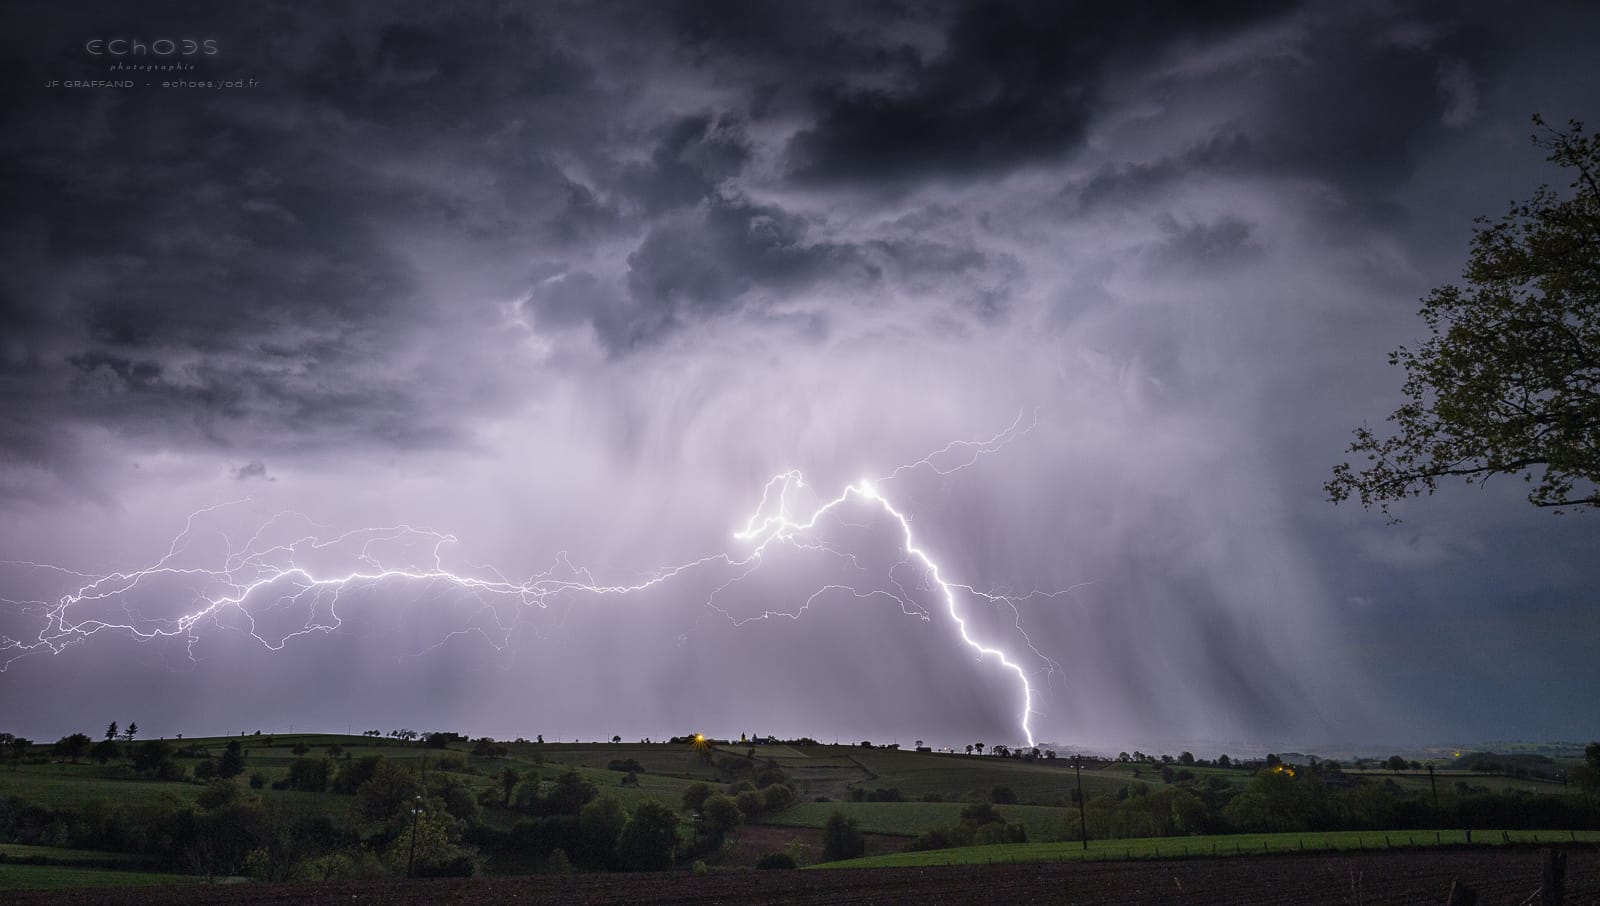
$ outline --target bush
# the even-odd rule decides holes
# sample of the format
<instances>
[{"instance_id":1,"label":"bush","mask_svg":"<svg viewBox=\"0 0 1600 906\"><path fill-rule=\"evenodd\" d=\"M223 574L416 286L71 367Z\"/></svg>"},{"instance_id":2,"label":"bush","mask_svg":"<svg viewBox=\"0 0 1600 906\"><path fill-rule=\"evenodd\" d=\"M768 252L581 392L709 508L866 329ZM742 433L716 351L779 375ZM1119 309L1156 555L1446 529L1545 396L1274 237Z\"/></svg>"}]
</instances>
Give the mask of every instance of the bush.
<instances>
[{"instance_id":1,"label":"bush","mask_svg":"<svg viewBox=\"0 0 1600 906\"><path fill-rule=\"evenodd\" d=\"M678 817L674 812L654 799L645 799L640 802L622 830L617 841L617 852L625 867L631 870L661 870L671 867L676 850Z\"/></svg>"},{"instance_id":2,"label":"bush","mask_svg":"<svg viewBox=\"0 0 1600 906\"><path fill-rule=\"evenodd\" d=\"M700 811L704 803L713 793L712 787L704 783L693 783L683 791L682 800L685 809L691 812Z\"/></svg>"},{"instance_id":3,"label":"bush","mask_svg":"<svg viewBox=\"0 0 1600 906\"><path fill-rule=\"evenodd\" d=\"M738 810L747 816L754 816L760 814L764 807L764 800L760 793L751 790L739 793L735 798Z\"/></svg>"},{"instance_id":4,"label":"bush","mask_svg":"<svg viewBox=\"0 0 1600 906\"><path fill-rule=\"evenodd\" d=\"M299 863L292 869L288 879L300 881L364 880L372 880L391 876L389 870L373 852L363 846L343 851L311 857Z\"/></svg>"},{"instance_id":5,"label":"bush","mask_svg":"<svg viewBox=\"0 0 1600 906\"><path fill-rule=\"evenodd\" d=\"M333 771L333 762L325 757L298 757L290 763L286 780L288 789L303 792L323 792L328 788L330 776Z\"/></svg>"},{"instance_id":6,"label":"bush","mask_svg":"<svg viewBox=\"0 0 1600 906\"><path fill-rule=\"evenodd\" d=\"M714 794L703 801L701 811L701 828L710 837L720 839L741 823L746 815L733 798L722 794Z\"/></svg>"},{"instance_id":7,"label":"bush","mask_svg":"<svg viewBox=\"0 0 1600 906\"><path fill-rule=\"evenodd\" d=\"M760 870L792 870L798 867L796 860L789 854L782 852L768 852L758 858L755 867Z\"/></svg>"},{"instance_id":8,"label":"bush","mask_svg":"<svg viewBox=\"0 0 1600 906\"><path fill-rule=\"evenodd\" d=\"M788 808L796 799L794 792L790 787L784 784L774 784L765 787L760 791L763 802L763 809L767 812L776 812Z\"/></svg>"},{"instance_id":9,"label":"bush","mask_svg":"<svg viewBox=\"0 0 1600 906\"><path fill-rule=\"evenodd\" d=\"M476 773L475 769L471 767L466 757L458 753L451 752L438 757L434 766L438 771L456 773Z\"/></svg>"},{"instance_id":10,"label":"bush","mask_svg":"<svg viewBox=\"0 0 1600 906\"><path fill-rule=\"evenodd\" d=\"M853 858L863 855L865 851L865 841L855 820L847 817L841 812L836 811L829 818L824 828L824 860L831 861Z\"/></svg>"}]
</instances>

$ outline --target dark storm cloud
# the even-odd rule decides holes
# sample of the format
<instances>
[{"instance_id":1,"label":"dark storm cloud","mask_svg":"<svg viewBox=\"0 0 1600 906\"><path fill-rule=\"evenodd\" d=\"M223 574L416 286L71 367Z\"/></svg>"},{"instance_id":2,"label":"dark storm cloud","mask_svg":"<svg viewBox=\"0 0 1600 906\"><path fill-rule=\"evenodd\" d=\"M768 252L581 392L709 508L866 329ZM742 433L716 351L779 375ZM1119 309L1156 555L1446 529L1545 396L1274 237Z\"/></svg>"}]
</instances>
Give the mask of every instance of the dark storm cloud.
<instances>
[{"instance_id":1,"label":"dark storm cloud","mask_svg":"<svg viewBox=\"0 0 1600 906\"><path fill-rule=\"evenodd\" d=\"M926 54L903 46L882 59L888 87L824 81L815 88L816 123L796 134L789 148L789 169L800 180L888 183L934 175L955 177L1001 172L1031 161L1063 159L1079 146L1100 104L1103 84L1110 66L1143 63L1176 39L1200 39L1282 14L1286 3L1243 3L1230 6L1183 4L1114 4L1056 5L1012 2L966 4L945 17L944 47Z\"/></svg>"},{"instance_id":2,"label":"dark storm cloud","mask_svg":"<svg viewBox=\"0 0 1600 906\"><path fill-rule=\"evenodd\" d=\"M683 117L664 125L659 131L659 139L651 150L649 164L626 167L618 179L623 189L639 200L647 214L656 214L676 208L692 206L713 193L724 180L737 174L750 159L751 151L738 120L728 116L716 117L703 113Z\"/></svg>"},{"instance_id":3,"label":"dark storm cloud","mask_svg":"<svg viewBox=\"0 0 1600 906\"><path fill-rule=\"evenodd\" d=\"M6 393L11 409L53 438L52 423L91 422L178 441L186 429L209 443L249 442L256 435L319 437L334 445L362 435L404 445L449 444L462 434L457 420L496 402L491 379L418 383L408 371L366 365L437 330L440 305L394 234L514 243L535 256L602 241L628 244L623 271L548 262L542 272L570 275L529 295L534 321L556 329L588 323L611 355L643 348L684 327L765 309L816 289L935 283L948 274L1005 273L1007 259L966 243L910 235L838 239L783 201L756 201L737 187L759 154L751 124L799 116L793 136L767 148L796 180L889 182L990 173L1071 154L1099 109L1109 73L1149 64L1164 49L1284 18L1276 4L1247 4L1198 16L1186 5L1047 7L1019 4L841 5L803 14L784 4L682 5L650 11L629 46L677 46L693 71L750 75L727 107L624 117L615 103L653 78L646 69L597 68L620 52L605 43L620 8L598 7L588 19L557 7L520 13L469 7L448 19L411 9L335 13L324 22L266 12L241 24L179 15L153 22L121 12L94 27L221 27L225 45L276 83L256 98L22 93L0 156L17 213L7 225L11 249L40 257L31 271L6 278ZM1255 134L1216 138L1177 162L1116 171L1083 191L1083 199L1121 195L1105 179L1159 184L1209 165L1238 172L1272 166L1322 173L1352 185L1386 185L1407 170L1409 124L1440 116L1439 74L1451 59L1478 65L1460 31L1435 26L1384 42L1337 22L1311 41L1311 64L1287 68ZM85 19L37 14L33 42L48 58L72 60ZM1242 241L1232 220L1173 238L1178 253L1217 258ZM966 290L966 306L981 319L1004 313L1015 274ZM40 57L12 38L7 66ZM924 25L920 37L885 28L909 21ZM97 276L66 292L65 273ZM1334 62L1347 57L1361 64L1334 76Z\"/></svg>"},{"instance_id":4,"label":"dark storm cloud","mask_svg":"<svg viewBox=\"0 0 1600 906\"><path fill-rule=\"evenodd\" d=\"M1093 578L1092 590L972 614L985 637L1014 644L1019 626L1067 673L1038 703L1041 730L1073 740L1122 732L1293 732L1342 712L1379 727L1357 687L1372 657L1348 670L1331 601L1366 600L1361 623L1482 582L1470 555L1496 549L1471 526L1399 540L1308 504L1358 407L1376 399L1383 352L1414 326L1393 315L1440 273L1407 237L1463 234L1427 194L1480 199L1480 174L1514 159L1495 142L1542 104L1508 80L1550 52L1531 16L1492 7L943 2L462 4L363 5L73 9L27 4L0 38L0 192L0 501L4 544L55 562L142 563L152 538L218 500L244 496L327 525L426 524L461 535L449 562L528 575L554 550L629 576L716 551L773 468L803 467L821 493L1039 408L1038 428L968 472L901 474L892 488L930 552L975 587L1057 588ZM716 577L698 574L648 597L487 612L474 594L397 584L351 596L349 630L198 668L233 685L166 681L170 714L315 713L337 723L362 675L367 704L396 725L482 719L472 731L549 732L511 720L617 721L624 735L695 709L743 722L753 702L798 733L900 721L1015 734L1013 677L959 648L942 613L911 637L895 604L824 596L804 624L775 619L738 630L703 606ZM91 77L80 42L99 31L216 33L226 51L211 70L262 78L251 94L44 91L43 77ZM0 678L0 711L71 714L87 698L53 678L104 679L69 656L31 659ZM526 612L507 656L519 681L488 675L474 631ZM253 532L254 514L222 509L203 518L184 560ZM804 562L763 593L719 600L759 612L837 566ZM1560 44L1553 64L1569 97L1592 98L1589 52ZM842 718L840 701L889 677L898 685ZM136 672L126 638L99 667ZM894 564L897 548L864 555L863 571ZM1451 154L1462 179L1425 180ZM1539 593L1575 600L1588 579ZM760 679L730 690L728 664ZM1576 12L1558 30L1588 33Z\"/></svg>"},{"instance_id":5,"label":"dark storm cloud","mask_svg":"<svg viewBox=\"0 0 1600 906\"><path fill-rule=\"evenodd\" d=\"M984 320L1001 316L1009 304L1007 284L1018 277L1016 262L971 245L907 236L843 243L814 237L820 226L808 217L727 191L702 200L696 208L662 218L626 259L626 275L619 285L585 271L567 272L542 282L530 292L524 304L536 325L554 330L588 325L613 356L644 350L673 333L738 312L759 318L799 296L823 290L849 297L894 284L916 292L937 284L947 291L972 275L983 274L990 282L956 293L956 303ZM829 308L846 308L840 302L819 311L824 318ZM819 325L807 321L807 331Z\"/></svg>"},{"instance_id":6,"label":"dark storm cloud","mask_svg":"<svg viewBox=\"0 0 1600 906\"><path fill-rule=\"evenodd\" d=\"M1277 52L1249 58L1198 76L1184 71L1158 75L1148 83L1149 97L1175 109L1229 95L1236 115L1216 133L1190 135L1182 148L1157 160L1109 163L1088 179L1069 185L1063 194L1083 209L1159 199L1176 185L1199 174L1258 177L1269 174L1313 179L1339 190L1334 206L1323 212L1329 218L1372 222L1407 216L1391 199L1394 189L1412 177L1427 155L1459 137L1459 129L1474 116L1481 95L1508 61L1507 37L1496 35L1489 21L1451 14L1427 16L1421 9L1402 6L1368 17L1343 16L1325 9L1295 17L1296 28L1279 37Z\"/></svg>"},{"instance_id":7,"label":"dark storm cloud","mask_svg":"<svg viewBox=\"0 0 1600 906\"><path fill-rule=\"evenodd\" d=\"M688 223L668 222L652 230L629 258L628 288L651 322L668 323L681 319L698 320L736 303L743 294L756 288L791 293L824 278L874 280L880 272L852 246L811 239L807 221L776 206L755 203L742 196L710 198L697 217Z\"/></svg>"},{"instance_id":8,"label":"dark storm cloud","mask_svg":"<svg viewBox=\"0 0 1600 906\"><path fill-rule=\"evenodd\" d=\"M1253 240L1253 225L1237 217L1225 216L1211 222L1185 223L1169 218L1162 226L1169 237L1161 246L1156 258L1175 264L1181 263L1205 268L1229 265L1261 251L1260 246Z\"/></svg>"},{"instance_id":9,"label":"dark storm cloud","mask_svg":"<svg viewBox=\"0 0 1600 906\"><path fill-rule=\"evenodd\" d=\"M258 460L253 460L242 466L230 470L233 478L239 481L246 481L254 479L260 480L275 481L276 479L268 475L265 464Z\"/></svg>"},{"instance_id":10,"label":"dark storm cloud","mask_svg":"<svg viewBox=\"0 0 1600 906\"><path fill-rule=\"evenodd\" d=\"M375 22L351 14L312 24L268 9L238 21L198 13L165 17L38 14L31 29L11 32L6 63L35 75L104 78L79 48L86 36L182 28L216 34L223 50L213 77L260 77L266 88L231 95L130 90L119 93L13 91L0 152L0 176L12 204L3 232L10 267L0 290L5 375L0 391L16 430L7 430L0 444L15 461L66 463L77 425L108 427L170 446L250 442L430 446L460 442L462 417L498 402L483 380L450 367L450 337L491 319L488 314L454 313L440 322L439 302L419 285L417 264L396 249L396 230L488 238L517 233L567 243L614 227L618 215L592 190L565 177L546 157L585 122L564 105L581 102L587 71L549 29L517 17L470 14L449 21ZM449 164L457 148L488 141L488 157L464 172Z\"/></svg>"}]
</instances>

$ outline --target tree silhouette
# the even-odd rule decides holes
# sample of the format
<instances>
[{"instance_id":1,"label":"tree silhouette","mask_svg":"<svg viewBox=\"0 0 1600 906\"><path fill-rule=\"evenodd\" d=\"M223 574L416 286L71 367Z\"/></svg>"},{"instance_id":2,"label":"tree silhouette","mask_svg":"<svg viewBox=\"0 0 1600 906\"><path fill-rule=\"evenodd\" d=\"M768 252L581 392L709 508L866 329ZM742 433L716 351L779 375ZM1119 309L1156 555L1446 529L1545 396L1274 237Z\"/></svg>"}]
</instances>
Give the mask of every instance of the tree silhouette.
<instances>
[{"instance_id":1,"label":"tree silhouette","mask_svg":"<svg viewBox=\"0 0 1600 906\"><path fill-rule=\"evenodd\" d=\"M1582 122L1571 121L1566 131L1549 130L1537 116L1534 143L1550 152L1546 159L1572 172L1572 198L1561 198L1545 185L1493 225L1479 217L1464 275L1465 286L1439 286L1422 300L1421 316L1431 335L1417 348L1400 347L1390 354L1389 363L1405 368L1405 402L1387 418L1397 433L1383 438L1363 424L1347 452L1363 454L1368 464L1358 472L1348 462L1337 466L1323 489L1334 504L1356 496L1365 508L1377 504L1386 514L1390 502L1434 492L1440 479L1458 477L1470 484L1498 475L1517 476L1532 487L1527 499L1538 507L1600 507L1600 136L1584 136Z\"/></svg>"},{"instance_id":2,"label":"tree silhouette","mask_svg":"<svg viewBox=\"0 0 1600 906\"><path fill-rule=\"evenodd\" d=\"M55 752L58 756L67 757L71 762L75 763L90 750L92 742L86 734L80 733L74 733L59 740L54 746Z\"/></svg>"},{"instance_id":3,"label":"tree silhouette","mask_svg":"<svg viewBox=\"0 0 1600 906\"><path fill-rule=\"evenodd\" d=\"M231 778L243 773L245 766L245 759L242 751L242 747L238 740L233 740L228 743L224 753L217 765L218 775L222 778Z\"/></svg>"},{"instance_id":4,"label":"tree silhouette","mask_svg":"<svg viewBox=\"0 0 1600 906\"><path fill-rule=\"evenodd\" d=\"M118 724L116 721L112 721L108 726L104 738L107 740L115 740L118 735Z\"/></svg>"}]
</instances>

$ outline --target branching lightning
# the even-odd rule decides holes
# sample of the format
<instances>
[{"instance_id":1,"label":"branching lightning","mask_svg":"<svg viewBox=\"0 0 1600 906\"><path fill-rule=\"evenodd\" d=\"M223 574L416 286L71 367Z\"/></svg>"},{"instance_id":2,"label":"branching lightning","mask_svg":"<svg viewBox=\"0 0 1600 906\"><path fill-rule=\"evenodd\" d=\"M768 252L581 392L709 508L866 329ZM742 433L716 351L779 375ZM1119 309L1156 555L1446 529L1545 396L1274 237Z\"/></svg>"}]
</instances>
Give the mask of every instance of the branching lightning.
<instances>
[{"instance_id":1,"label":"branching lightning","mask_svg":"<svg viewBox=\"0 0 1600 906\"><path fill-rule=\"evenodd\" d=\"M209 568L177 565L200 517L242 501L219 504L192 513L161 559L141 569L96 576L31 561L0 561L9 566L51 572L81 585L53 602L0 600L44 624L34 639L0 637L0 672L29 654L57 654L102 632L121 633L140 641L162 638L181 639L191 660L205 628L237 620L245 633L270 650L279 650L301 635L336 632L343 624L338 605L346 591L386 584L444 585L483 600L485 617L501 635L511 630L491 599L544 609L560 595L634 595L692 572L720 569L728 573L707 595L703 606L738 626L762 618L800 619L814 601L831 593L894 600L904 613L929 622L934 616L919 600L919 592L932 592L977 660L990 659L1015 676L1020 692L1019 726L1029 746L1034 746L1035 676L1042 671L1048 681L1061 667L1035 647L1022 627L1020 602L1062 596L1081 586L1050 592L984 591L946 578L942 567L914 535L911 515L890 500L884 489L903 475L923 468L942 476L965 469L1033 428L1020 416L1003 431L985 440L955 442L877 478L856 481L831 498L806 508L799 501L808 485L798 469L779 473L765 483L759 504L733 536L741 552L719 553L658 569L633 583L607 584L560 552L551 568L518 582L485 565L462 573L445 567L445 549L458 540L452 535L406 525L356 529L324 539L313 533L274 543L269 534L305 517L282 513L265 522L236 550L231 543L221 563ZM860 590L846 583L826 583L812 590L793 611L768 610L740 618L719 604L719 596L759 570L771 550L781 547L830 555L864 571L855 553L840 549L820 531L826 520L841 520L843 510L877 512L897 528L902 560L889 569L888 582L894 589ZM1016 655L974 636L963 601L1010 607L1017 635L1043 666L1030 672ZM141 617L129 597L169 579L197 587L192 608L174 617ZM303 624L285 633L261 631L259 621L295 606L307 609ZM355 565L343 570L321 571L314 562L347 549ZM402 564L392 563L387 548L420 545L423 551ZM462 633L477 633L494 643L485 625L451 631L431 649ZM918 576L909 589L901 577L908 566Z\"/></svg>"}]
</instances>

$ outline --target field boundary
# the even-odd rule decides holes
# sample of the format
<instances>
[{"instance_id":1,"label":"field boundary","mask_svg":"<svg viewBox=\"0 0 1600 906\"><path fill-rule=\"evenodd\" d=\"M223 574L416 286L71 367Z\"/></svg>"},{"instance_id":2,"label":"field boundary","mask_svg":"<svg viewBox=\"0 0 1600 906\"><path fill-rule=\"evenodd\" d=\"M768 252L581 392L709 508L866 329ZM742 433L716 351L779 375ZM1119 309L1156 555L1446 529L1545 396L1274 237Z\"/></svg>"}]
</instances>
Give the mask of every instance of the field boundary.
<instances>
[{"instance_id":1,"label":"field boundary","mask_svg":"<svg viewBox=\"0 0 1600 906\"><path fill-rule=\"evenodd\" d=\"M865 868L963 865L1232 858L1237 857L1415 850L1476 850L1495 847L1600 847L1600 831L1560 830L1473 830L1470 842L1463 830L1432 829L1407 831L1351 831L1091 840L1086 850L1080 841L988 845L896 853L818 864L807 868Z\"/></svg>"}]
</instances>

